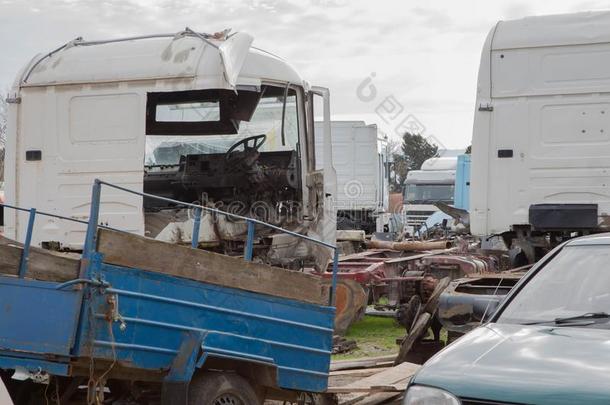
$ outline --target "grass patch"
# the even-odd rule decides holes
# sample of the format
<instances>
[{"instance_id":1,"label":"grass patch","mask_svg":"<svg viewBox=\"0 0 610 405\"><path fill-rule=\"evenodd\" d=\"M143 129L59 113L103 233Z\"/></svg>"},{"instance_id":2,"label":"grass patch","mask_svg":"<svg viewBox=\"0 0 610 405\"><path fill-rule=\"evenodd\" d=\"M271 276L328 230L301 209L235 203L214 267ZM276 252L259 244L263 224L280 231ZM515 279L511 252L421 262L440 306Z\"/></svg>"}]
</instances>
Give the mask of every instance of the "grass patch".
<instances>
[{"instance_id":1,"label":"grass patch","mask_svg":"<svg viewBox=\"0 0 610 405\"><path fill-rule=\"evenodd\" d=\"M348 339L352 339L357 342L358 348L350 353L332 355L333 360L351 359L356 358L382 356L398 353L398 346L396 343L396 339L404 336L405 332L404 328L400 327L392 318L388 318L371 316L365 316L362 320L352 325L345 336Z\"/></svg>"}]
</instances>

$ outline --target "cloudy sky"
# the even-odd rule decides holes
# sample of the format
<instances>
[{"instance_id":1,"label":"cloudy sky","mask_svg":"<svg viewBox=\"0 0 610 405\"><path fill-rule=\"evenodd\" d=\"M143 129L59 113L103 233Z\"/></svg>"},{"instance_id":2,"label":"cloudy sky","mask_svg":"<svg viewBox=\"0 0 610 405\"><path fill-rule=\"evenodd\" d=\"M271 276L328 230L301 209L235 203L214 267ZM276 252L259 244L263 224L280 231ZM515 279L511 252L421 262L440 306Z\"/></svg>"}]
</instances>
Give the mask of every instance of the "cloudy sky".
<instances>
[{"instance_id":1,"label":"cloudy sky","mask_svg":"<svg viewBox=\"0 0 610 405\"><path fill-rule=\"evenodd\" d=\"M253 34L254 45L281 56L291 62L310 83L331 87L333 119L362 119L379 125L381 130L391 135L406 125L421 125L426 134L447 148L462 148L470 143L477 73L481 47L489 30L497 21L531 15L610 9L610 2L582 0L528 1L495 1L443 0L431 1L309 0L291 1L269 0L69 0L63 1L41 0L18 1L0 0L0 90L10 85L20 67L37 53L50 50L78 36L88 39L102 39L140 34L177 32L187 26L202 32L215 32L228 27ZM401 111L395 119L389 120L383 110Z\"/></svg>"}]
</instances>

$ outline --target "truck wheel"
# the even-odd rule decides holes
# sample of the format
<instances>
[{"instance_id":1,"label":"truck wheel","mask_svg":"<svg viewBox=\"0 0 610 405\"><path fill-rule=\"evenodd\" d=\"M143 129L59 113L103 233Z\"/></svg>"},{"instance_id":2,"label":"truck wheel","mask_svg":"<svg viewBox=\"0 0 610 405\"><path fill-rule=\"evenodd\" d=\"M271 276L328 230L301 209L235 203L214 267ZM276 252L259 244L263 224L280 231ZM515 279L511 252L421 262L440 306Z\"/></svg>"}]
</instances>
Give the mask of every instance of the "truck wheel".
<instances>
[{"instance_id":1,"label":"truck wheel","mask_svg":"<svg viewBox=\"0 0 610 405\"><path fill-rule=\"evenodd\" d=\"M189 405L257 405L261 403L252 387L248 381L242 377L236 374L219 372L206 372L195 376L192 380L189 387L189 396L188 401Z\"/></svg>"}]
</instances>

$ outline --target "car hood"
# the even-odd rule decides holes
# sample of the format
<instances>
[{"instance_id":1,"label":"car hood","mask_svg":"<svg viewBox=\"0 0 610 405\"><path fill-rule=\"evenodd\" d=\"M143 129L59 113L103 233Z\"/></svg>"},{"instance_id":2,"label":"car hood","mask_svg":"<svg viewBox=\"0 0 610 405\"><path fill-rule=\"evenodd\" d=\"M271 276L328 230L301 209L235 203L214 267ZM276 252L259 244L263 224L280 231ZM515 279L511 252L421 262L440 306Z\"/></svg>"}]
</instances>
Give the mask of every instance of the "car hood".
<instances>
[{"instance_id":1,"label":"car hood","mask_svg":"<svg viewBox=\"0 0 610 405\"><path fill-rule=\"evenodd\" d=\"M610 331L583 327L560 327L489 324L478 328L464 336L430 359L414 378L412 383L438 387L446 390L461 398L480 399L491 401L528 404L567 404L582 403L593 404L610 403Z\"/></svg>"}]
</instances>

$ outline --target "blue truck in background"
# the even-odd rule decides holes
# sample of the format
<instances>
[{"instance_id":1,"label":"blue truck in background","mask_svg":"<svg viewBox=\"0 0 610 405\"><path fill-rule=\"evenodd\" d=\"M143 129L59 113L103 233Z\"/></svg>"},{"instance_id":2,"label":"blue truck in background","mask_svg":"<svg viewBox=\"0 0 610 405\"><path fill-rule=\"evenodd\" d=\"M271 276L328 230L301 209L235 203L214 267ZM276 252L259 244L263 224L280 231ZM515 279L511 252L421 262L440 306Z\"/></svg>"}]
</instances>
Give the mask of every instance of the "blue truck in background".
<instances>
[{"instance_id":1,"label":"blue truck in background","mask_svg":"<svg viewBox=\"0 0 610 405\"><path fill-rule=\"evenodd\" d=\"M463 154L458 156L457 161L454 200L454 207L465 210L469 210L470 200L470 178L471 156L470 154Z\"/></svg>"}]
</instances>

